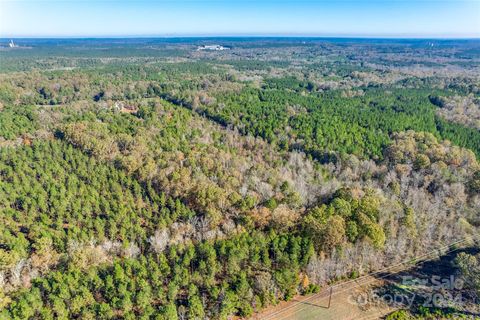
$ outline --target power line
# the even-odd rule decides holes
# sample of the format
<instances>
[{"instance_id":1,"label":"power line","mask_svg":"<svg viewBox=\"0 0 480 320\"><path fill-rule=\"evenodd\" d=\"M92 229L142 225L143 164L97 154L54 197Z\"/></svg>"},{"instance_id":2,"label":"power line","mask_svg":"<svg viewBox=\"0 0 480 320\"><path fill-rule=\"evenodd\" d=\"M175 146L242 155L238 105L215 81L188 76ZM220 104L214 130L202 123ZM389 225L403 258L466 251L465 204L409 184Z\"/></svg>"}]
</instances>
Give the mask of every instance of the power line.
<instances>
[{"instance_id":1,"label":"power line","mask_svg":"<svg viewBox=\"0 0 480 320\"><path fill-rule=\"evenodd\" d=\"M337 295L347 290L351 290L356 287L351 288L347 288L341 291L332 292L334 288L345 286L353 282L358 282L373 276L385 273L386 271L409 264L415 264L432 260L438 256L436 256L429 259L424 259L433 254L437 254L453 246L460 245L468 241L472 241L479 240L474 236L469 236L432 250L426 253L404 261L377 271L372 272L355 279L352 279L329 287L330 293L328 308L329 308L332 296ZM272 314L268 315L263 319L271 319L271 318L295 307L300 303L304 304L314 299L317 299L328 292L326 288L323 292L313 295L306 299L295 303ZM375 277L375 279L370 279L370 281L363 284L367 284L377 280L385 278L406 269L404 268L395 272L391 272L379 277ZM455 248L442 253L443 254L447 254L455 251L461 248ZM305 306L297 311L303 310L309 306Z\"/></svg>"}]
</instances>

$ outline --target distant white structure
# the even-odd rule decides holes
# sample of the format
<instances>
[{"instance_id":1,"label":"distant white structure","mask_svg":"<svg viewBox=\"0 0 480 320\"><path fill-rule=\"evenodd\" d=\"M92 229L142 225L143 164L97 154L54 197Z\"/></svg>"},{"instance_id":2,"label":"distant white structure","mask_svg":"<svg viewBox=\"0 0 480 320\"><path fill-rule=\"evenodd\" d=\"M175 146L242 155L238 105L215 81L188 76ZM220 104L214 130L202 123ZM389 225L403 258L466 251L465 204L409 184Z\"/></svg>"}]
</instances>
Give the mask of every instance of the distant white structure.
<instances>
[{"instance_id":1,"label":"distant white structure","mask_svg":"<svg viewBox=\"0 0 480 320\"><path fill-rule=\"evenodd\" d=\"M220 51L227 50L230 48L224 47L221 45L202 45L197 48L197 51L205 51L203 50L212 51Z\"/></svg>"},{"instance_id":2,"label":"distant white structure","mask_svg":"<svg viewBox=\"0 0 480 320\"><path fill-rule=\"evenodd\" d=\"M12 48L18 47L19 46L12 41L14 40L11 40L9 44L9 47Z\"/></svg>"}]
</instances>

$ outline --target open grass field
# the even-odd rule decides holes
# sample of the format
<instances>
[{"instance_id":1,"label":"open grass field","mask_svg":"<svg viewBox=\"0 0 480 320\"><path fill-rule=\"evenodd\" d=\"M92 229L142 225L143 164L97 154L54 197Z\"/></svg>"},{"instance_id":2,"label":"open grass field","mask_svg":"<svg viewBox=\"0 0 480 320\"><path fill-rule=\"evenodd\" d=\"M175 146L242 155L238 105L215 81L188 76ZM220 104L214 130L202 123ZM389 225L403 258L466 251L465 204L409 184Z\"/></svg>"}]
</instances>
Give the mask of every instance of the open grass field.
<instances>
[{"instance_id":1,"label":"open grass field","mask_svg":"<svg viewBox=\"0 0 480 320\"><path fill-rule=\"evenodd\" d=\"M332 293L330 302L330 289L326 288L317 294L303 297L297 297L288 302L283 302L273 308L269 309L264 312L254 316L252 319L273 320L298 320L323 319L327 320L348 319L377 319L386 315L395 310L385 305L376 305L359 303L369 294L371 288L383 285L385 281L371 277L367 277L358 282L354 281L343 285L335 286Z\"/></svg>"}]
</instances>

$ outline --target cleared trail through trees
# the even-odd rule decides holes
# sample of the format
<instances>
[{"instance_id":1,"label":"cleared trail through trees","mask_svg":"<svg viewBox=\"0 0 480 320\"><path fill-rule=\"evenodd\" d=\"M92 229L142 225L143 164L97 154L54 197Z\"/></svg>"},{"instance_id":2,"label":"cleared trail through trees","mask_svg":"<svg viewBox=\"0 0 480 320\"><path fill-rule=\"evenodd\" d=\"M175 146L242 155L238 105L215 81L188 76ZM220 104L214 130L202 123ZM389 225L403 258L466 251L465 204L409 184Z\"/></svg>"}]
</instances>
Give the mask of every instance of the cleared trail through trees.
<instances>
[{"instance_id":1,"label":"cleared trail through trees","mask_svg":"<svg viewBox=\"0 0 480 320\"><path fill-rule=\"evenodd\" d=\"M349 294L353 293L355 289L369 286L377 282L379 283L383 280L405 270L409 269L418 264L436 259L440 256L459 250L467 244L480 240L480 237L466 237L416 257L354 279L330 286L325 288L319 292L303 299L299 298L292 301L286 305L259 314L253 317L253 319L273 320L288 319L347 319L375 319L382 315L368 314L344 315L338 314L338 310L334 305L337 303L342 305L342 311L350 305L350 308L354 307L354 302L349 299Z\"/></svg>"}]
</instances>

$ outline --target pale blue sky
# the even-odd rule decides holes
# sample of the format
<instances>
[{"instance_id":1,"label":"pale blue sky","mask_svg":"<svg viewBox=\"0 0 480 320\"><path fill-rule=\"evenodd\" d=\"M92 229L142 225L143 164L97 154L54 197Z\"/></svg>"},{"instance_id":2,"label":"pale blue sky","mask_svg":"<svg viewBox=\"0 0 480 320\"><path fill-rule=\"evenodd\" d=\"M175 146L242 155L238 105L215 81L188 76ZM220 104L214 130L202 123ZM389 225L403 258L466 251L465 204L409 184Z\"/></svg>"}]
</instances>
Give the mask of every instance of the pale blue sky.
<instances>
[{"instance_id":1,"label":"pale blue sky","mask_svg":"<svg viewBox=\"0 0 480 320\"><path fill-rule=\"evenodd\" d=\"M0 37L83 36L153 36L212 35L306 35L329 36L381 36L420 37L480 37L480 0L392 0L288 1L284 0L274 1L266 0L234 1L224 0L208 1L192 0L188 1L142 0L133 1L95 0L39 0L35 1L17 0L0 0Z\"/></svg>"}]
</instances>

